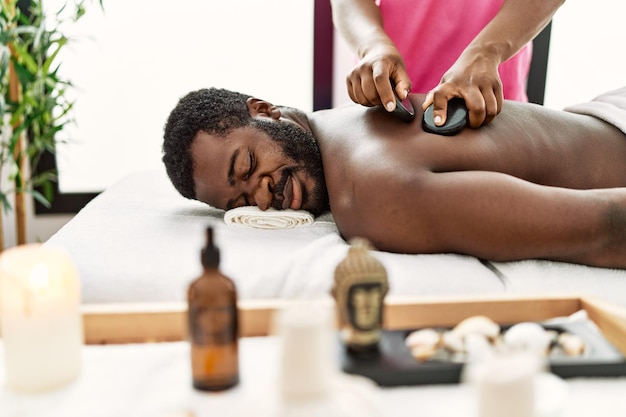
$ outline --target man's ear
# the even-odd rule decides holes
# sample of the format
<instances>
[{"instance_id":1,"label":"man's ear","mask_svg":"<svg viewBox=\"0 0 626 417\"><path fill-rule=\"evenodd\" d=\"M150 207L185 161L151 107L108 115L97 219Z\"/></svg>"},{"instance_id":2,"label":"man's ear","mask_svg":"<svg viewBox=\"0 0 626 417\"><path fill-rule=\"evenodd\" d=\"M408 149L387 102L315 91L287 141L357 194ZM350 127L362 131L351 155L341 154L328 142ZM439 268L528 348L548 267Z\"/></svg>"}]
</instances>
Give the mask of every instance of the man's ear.
<instances>
[{"instance_id":1,"label":"man's ear","mask_svg":"<svg viewBox=\"0 0 626 417\"><path fill-rule=\"evenodd\" d=\"M252 117L269 117L273 119L278 119L281 117L281 113L279 109L275 106L268 102L254 97L247 98L247 105L249 112Z\"/></svg>"}]
</instances>

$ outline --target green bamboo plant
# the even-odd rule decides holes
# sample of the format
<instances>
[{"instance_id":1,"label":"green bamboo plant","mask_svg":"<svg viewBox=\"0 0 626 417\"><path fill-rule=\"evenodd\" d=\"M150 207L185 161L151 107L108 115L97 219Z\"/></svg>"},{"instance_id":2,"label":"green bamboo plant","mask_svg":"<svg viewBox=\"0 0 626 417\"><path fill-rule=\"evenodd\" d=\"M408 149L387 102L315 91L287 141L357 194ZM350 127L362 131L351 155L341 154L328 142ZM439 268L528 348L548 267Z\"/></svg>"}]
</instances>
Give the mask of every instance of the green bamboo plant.
<instances>
[{"instance_id":1,"label":"green bamboo plant","mask_svg":"<svg viewBox=\"0 0 626 417\"><path fill-rule=\"evenodd\" d=\"M73 122L71 115L73 104L67 93L72 87L71 81L62 77L59 72L59 53L71 40L63 32L67 25L76 22L85 14L88 0L65 1L53 14L43 8L43 0L20 1L16 0L0 0L0 167L5 174L0 176L0 204L6 213L14 207L8 196L28 193L44 205L49 205L53 195L53 185L57 178L56 171L39 172L35 168L43 152L55 153L58 134L67 124Z\"/></svg>"}]
</instances>

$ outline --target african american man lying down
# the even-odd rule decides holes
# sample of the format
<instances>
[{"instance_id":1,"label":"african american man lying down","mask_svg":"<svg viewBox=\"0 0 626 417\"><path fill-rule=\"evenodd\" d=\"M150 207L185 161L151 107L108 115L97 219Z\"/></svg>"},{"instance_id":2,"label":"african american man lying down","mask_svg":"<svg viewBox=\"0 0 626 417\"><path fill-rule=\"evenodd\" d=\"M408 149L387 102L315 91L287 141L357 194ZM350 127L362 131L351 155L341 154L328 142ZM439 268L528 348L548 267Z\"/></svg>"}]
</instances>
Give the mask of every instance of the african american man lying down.
<instances>
[{"instance_id":1,"label":"african american man lying down","mask_svg":"<svg viewBox=\"0 0 626 417\"><path fill-rule=\"evenodd\" d=\"M316 215L330 210L343 238L362 237L369 239L377 250L402 253L459 253L495 261L543 259L626 269L626 87L600 96L593 101L559 111L532 104L507 101L500 115L490 124L478 129L467 128L455 136L441 136L425 132L421 127L421 95L411 95L417 118L409 124L398 120L379 107L366 108L355 104L308 113L231 91L212 88L191 92L178 101L164 128L163 160L173 185L184 196L224 210L252 204L263 210L270 208L307 210Z\"/></svg>"}]
</instances>

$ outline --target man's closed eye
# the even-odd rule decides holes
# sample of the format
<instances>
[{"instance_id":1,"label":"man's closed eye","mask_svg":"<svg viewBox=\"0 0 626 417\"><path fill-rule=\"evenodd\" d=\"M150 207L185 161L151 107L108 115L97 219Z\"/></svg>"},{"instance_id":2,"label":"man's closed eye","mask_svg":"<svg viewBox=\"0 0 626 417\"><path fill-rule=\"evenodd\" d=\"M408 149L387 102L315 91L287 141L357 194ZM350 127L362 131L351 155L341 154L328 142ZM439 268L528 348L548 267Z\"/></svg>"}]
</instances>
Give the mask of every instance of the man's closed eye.
<instances>
[{"instance_id":1,"label":"man's closed eye","mask_svg":"<svg viewBox=\"0 0 626 417\"><path fill-rule=\"evenodd\" d=\"M250 153L249 151L249 167L246 173L243 178L244 181L247 181L252 175L256 166L254 156L251 151Z\"/></svg>"}]
</instances>

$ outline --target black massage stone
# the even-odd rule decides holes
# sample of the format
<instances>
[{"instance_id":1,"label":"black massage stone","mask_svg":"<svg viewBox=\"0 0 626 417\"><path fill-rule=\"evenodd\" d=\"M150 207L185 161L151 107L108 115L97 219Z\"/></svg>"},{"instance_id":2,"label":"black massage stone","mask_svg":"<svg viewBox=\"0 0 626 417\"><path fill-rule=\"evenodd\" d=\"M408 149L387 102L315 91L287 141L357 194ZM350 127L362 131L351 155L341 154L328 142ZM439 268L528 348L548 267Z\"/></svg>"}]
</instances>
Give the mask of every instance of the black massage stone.
<instances>
[{"instance_id":1,"label":"black massage stone","mask_svg":"<svg viewBox=\"0 0 626 417\"><path fill-rule=\"evenodd\" d=\"M396 102L396 106L393 114L403 121L409 123L415 119L415 113L414 108L411 102L408 97L401 101L394 90L394 93Z\"/></svg>"},{"instance_id":2,"label":"black massage stone","mask_svg":"<svg viewBox=\"0 0 626 417\"><path fill-rule=\"evenodd\" d=\"M434 125L433 104L428 107L424 113L422 121L422 126L425 131L441 135L450 136L457 134L467 125L468 119L468 113L465 101L461 98L453 98L448 102L446 123L441 126Z\"/></svg>"}]
</instances>

